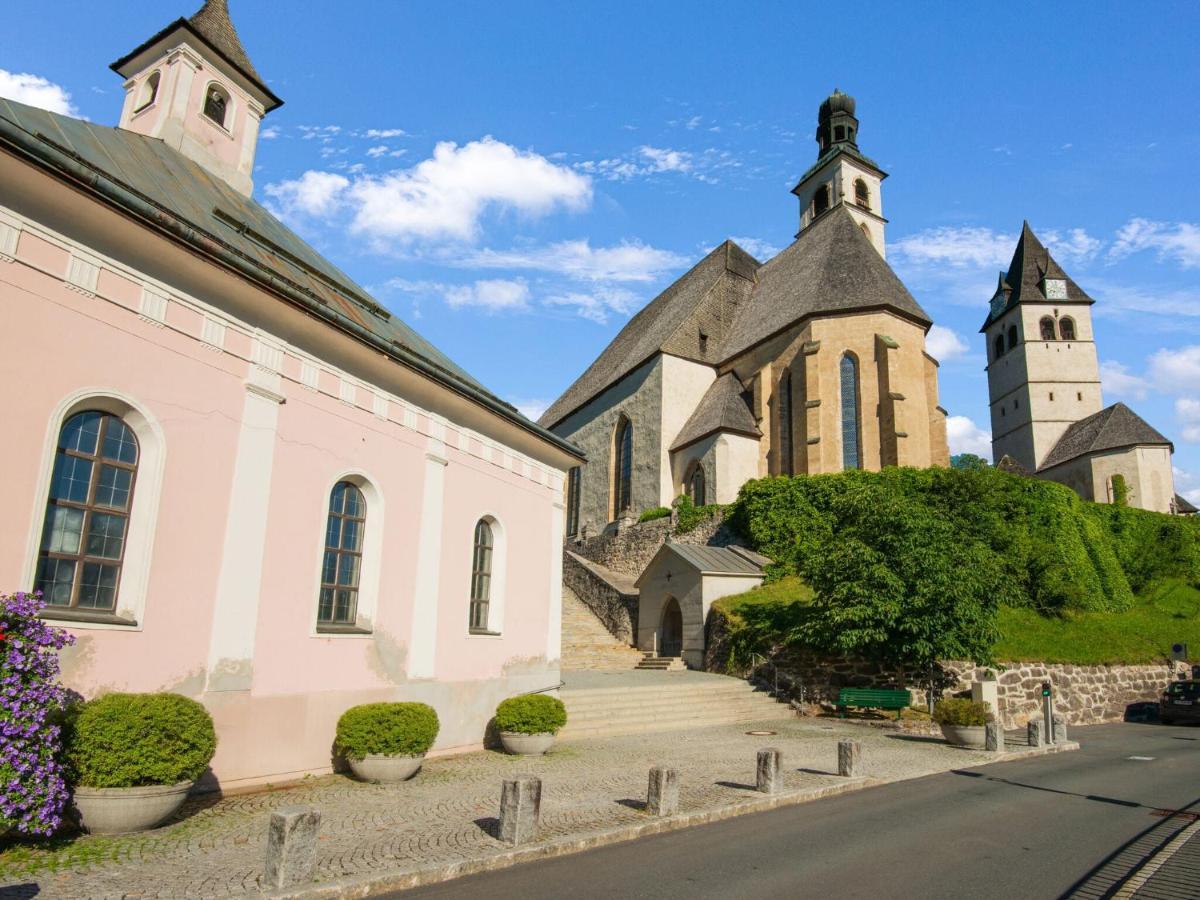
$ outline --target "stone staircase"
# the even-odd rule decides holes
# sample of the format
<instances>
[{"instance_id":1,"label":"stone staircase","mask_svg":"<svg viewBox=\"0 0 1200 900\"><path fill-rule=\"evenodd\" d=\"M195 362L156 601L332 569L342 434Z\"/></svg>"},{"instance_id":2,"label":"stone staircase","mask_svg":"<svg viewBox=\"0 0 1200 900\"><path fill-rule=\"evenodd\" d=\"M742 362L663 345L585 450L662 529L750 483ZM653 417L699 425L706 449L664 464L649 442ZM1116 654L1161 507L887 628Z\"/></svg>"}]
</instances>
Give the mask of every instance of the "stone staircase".
<instances>
[{"instance_id":1,"label":"stone staircase","mask_svg":"<svg viewBox=\"0 0 1200 900\"><path fill-rule=\"evenodd\" d=\"M795 715L789 706L778 702L741 679L697 673L658 674L637 672L615 677L613 686L562 689L560 696L567 708L568 722L560 735L565 739L586 738L702 728L721 725L789 719Z\"/></svg>"},{"instance_id":2,"label":"stone staircase","mask_svg":"<svg viewBox=\"0 0 1200 900\"><path fill-rule=\"evenodd\" d=\"M564 585L562 603L562 632L561 665L563 670L630 670L639 664L645 654L615 639L597 616L583 603L569 586Z\"/></svg>"},{"instance_id":3,"label":"stone staircase","mask_svg":"<svg viewBox=\"0 0 1200 900\"><path fill-rule=\"evenodd\" d=\"M639 670L662 671L685 671L686 666L680 657L660 657L649 651L645 651L642 658L637 664L635 668Z\"/></svg>"}]
</instances>

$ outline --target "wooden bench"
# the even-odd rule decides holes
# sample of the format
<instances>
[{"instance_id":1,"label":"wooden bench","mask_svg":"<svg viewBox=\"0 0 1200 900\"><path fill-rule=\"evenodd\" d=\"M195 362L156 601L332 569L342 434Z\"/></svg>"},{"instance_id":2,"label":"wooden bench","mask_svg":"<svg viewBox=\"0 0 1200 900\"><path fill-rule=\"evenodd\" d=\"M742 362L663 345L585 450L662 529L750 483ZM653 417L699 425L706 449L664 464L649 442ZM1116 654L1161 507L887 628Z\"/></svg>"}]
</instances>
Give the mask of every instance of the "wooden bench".
<instances>
[{"instance_id":1,"label":"wooden bench","mask_svg":"<svg viewBox=\"0 0 1200 900\"><path fill-rule=\"evenodd\" d=\"M896 710L898 720L903 709L911 705L912 701L911 691L905 690L877 689L862 689L842 688L839 692L836 704L842 718L846 716L846 708Z\"/></svg>"}]
</instances>

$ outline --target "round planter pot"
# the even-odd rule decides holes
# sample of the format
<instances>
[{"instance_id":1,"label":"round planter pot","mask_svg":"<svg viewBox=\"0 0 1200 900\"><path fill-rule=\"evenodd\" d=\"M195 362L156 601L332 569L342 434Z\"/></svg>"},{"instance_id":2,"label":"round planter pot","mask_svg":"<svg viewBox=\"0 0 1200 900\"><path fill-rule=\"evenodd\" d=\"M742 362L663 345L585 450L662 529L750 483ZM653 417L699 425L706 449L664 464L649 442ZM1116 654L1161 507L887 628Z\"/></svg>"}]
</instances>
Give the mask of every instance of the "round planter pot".
<instances>
[{"instance_id":1,"label":"round planter pot","mask_svg":"<svg viewBox=\"0 0 1200 900\"><path fill-rule=\"evenodd\" d=\"M421 768L425 754L415 756L368 755L362 760L348 759L350 766L356 778L366 782L391 783L401 782L412 778Z\"/></svg>"},{"instance_id":2,"label":"round planter pot","mask_svg":"<svg viewBox=\"0 0 1200 900\"><path fill-rule=\"evenodd\" d=\"M985 726L961 726L942 724L940 727L943 735L948 742L957 746L973 749L985 749Z\"/></svg>"},{"instance_id":3,"label":"round planter pot","mask_svg":"<svg viewBox=\"0 0 1200 900\"><path fill-rule=\"evenodd\" d=\"M182 805L194 783L189 781L173 785L163 785L122 788L100 788L76 787L73 792L73 801L83 829L94 834L117 834L141 831L152 828L170 817Z\"/></svg>"},{"instance_id":4,"label":"round planter pot","mask_svg":"<svg viewBox=\"0 0 1200 900\"><path fill-rule=\"evenodd\" d=\"M500 733L501 742L506 752L519 755L542 755L554 745L555 735L551 733L528 734L502 731Z\"/></svg>"}]
</instances>

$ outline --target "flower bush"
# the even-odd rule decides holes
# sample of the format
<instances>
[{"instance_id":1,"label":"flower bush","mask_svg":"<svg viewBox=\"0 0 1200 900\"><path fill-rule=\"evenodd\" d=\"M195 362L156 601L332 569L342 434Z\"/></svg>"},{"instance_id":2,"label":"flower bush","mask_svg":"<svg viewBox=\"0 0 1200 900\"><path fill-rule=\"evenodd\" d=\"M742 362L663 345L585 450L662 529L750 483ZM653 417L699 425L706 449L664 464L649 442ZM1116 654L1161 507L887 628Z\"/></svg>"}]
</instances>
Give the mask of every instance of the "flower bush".
<instances>
[{"instance_id":1,"label":"flower bush","mask_svg":"<svg viewBox=\"0 0 1200 900\"><path fill-rule=\"evenodd\" d=\"M991 718L990 708L986 703L979 701L973 701L963 698L952 698L937 702L934 709L933 719L938 725L961 726L984 726Z\"/></svg>"},{"instance_id":2,"label":"flower bush","mask_svg":"<svg viewBox=\"0 0 1200 900\"><path fill-rule=\"evenodd\" d=\"M414 702L377 702L350 707L339 719L336 730L336 746L339 752L349 759L360 760L373 755L396 756L420 756L426 753L434 743L439 730L439 721L435 710L426 704Z\"/></svg>"},{"instance_id":3,"label":"flower bush","mask_svg":"<svg viewBox=\"0 0 1200 900\"><path fill-rule=\"evenodd\" d=\"M542 694L530 694L506 699L498 705L495 718L496 726L500 731L523 734L535 734L556 733L566 724L567 716L564 704L557 698Z\"/></svg>"},{"instance_id":4,"label":"flower bush","mask_svg":"<svg viewBox=\"0 0 1200 900\"><path fill-rule=\"evenodd\" d=\"M66 704L67 692L58 682L60 650L75 640L67 631L46 624L36 616L43 604L40 594L0 594L0 737L0 831L12 827L21 833L48 836L60 826L68 792L60 759L60 715Z\"/></svg>"}]
</instances>

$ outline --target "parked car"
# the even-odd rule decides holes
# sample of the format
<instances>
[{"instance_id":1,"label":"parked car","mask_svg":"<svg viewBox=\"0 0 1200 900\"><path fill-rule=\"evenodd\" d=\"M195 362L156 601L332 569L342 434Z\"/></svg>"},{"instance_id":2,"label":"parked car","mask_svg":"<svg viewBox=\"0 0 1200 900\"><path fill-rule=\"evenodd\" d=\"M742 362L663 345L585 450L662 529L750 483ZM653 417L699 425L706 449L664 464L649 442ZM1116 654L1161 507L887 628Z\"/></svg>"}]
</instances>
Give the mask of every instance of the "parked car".
<instances>
[{"instance_id":1,"label":"parked car","mask_svg":"<svg viewBox=\"0 0 1200 900\"><path fill-rule=\"evenodd\" d=\"M1200 721L1200 680L1176 681L1169 684L1160 701L1160 721L1165 724L1188 721Z\"/></svg>"}]
</instances>

